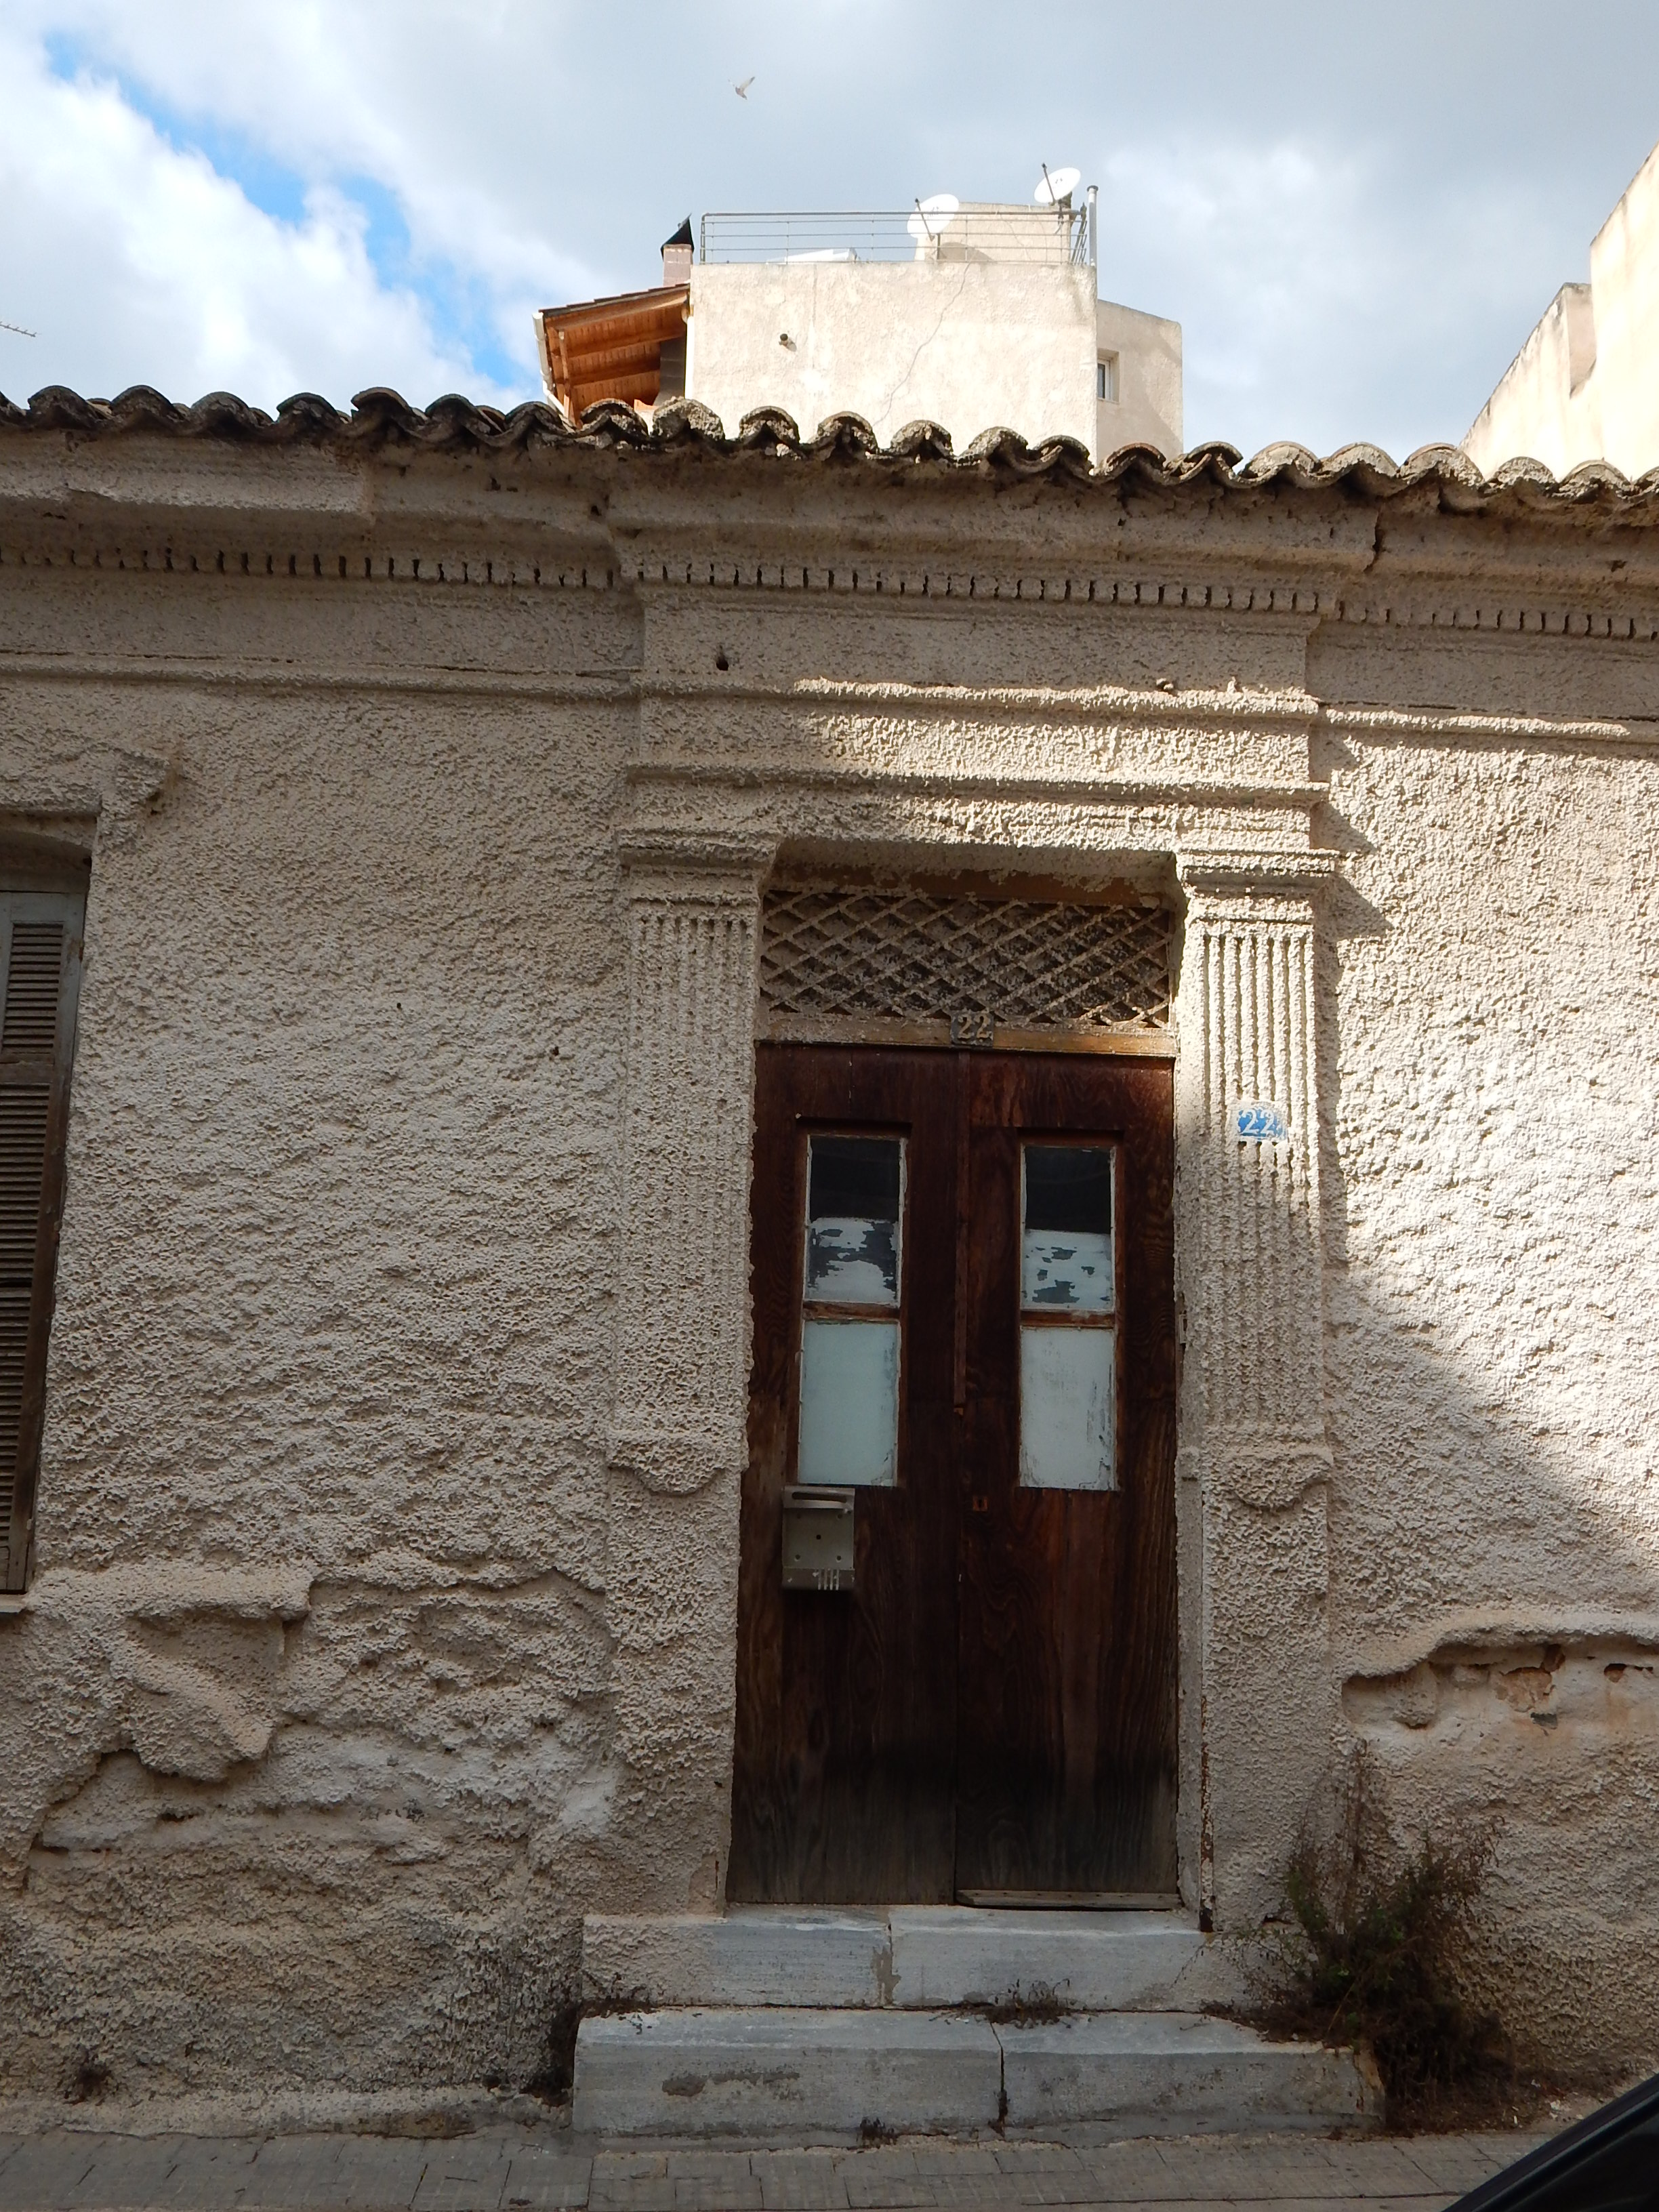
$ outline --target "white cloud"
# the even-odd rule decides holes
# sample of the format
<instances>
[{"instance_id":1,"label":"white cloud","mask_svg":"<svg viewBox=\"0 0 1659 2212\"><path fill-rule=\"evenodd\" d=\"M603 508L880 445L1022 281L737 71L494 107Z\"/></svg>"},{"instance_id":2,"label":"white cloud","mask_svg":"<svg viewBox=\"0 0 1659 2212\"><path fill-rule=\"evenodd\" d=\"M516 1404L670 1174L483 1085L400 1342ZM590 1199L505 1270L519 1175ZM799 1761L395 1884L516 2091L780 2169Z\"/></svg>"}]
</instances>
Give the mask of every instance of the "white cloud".
<instances>
[{"instance_id":1,"label":"white cloud","mask_svg":"<svg viewBox=\"0 0 1659 2212\"><path fill-rule=\"evenodd\" d=\"M1358 436L1398 452L1462 431L1560 282L1582 273L1589 239L1652 143L1659 15L1649 0L1596 0L1599 37L1561 44L1554 0L1506 0L1506 38L1494 40L1485 0L1398 0L1386 11L1214 0L1097 0L1056 27L1017 22L994 0L635 0L625 13L549 0L284 0L279 7L190 0L0 0L0 317L41 328L37 343L0 336L0 386L15 394L52 380L105 392L143 378L185 397L223 383L268 404L288 390L394 383L420 400L451 386L501 399L536 390L532 308L652 282L657 244L690 209L906 206L918 191L1024 197L1041 160L1078 161L1103 185L1103 290L1184 324L1189 434L1225 436L1249 451L1285 435L1326 450ZM46 66L48 36L85 57L87 76L67 85Z\"/></svg>"},{"instance_id":2,"label":"white cloud","mask_svg":"<svg viewBox=\"0 0 1659 2212\"><path fill-rule=\"evenodd\" d=\"M427 307L411 289L390 289L379 280L366 248L363 211L325 183L309 187L301 220L284 222L263 211L198 152L176 149L107 82L87 73L69 82L52 74L38 46L14 31L0 34L0 188L8 212L0 258L0 315L38 331L34 341L0 336L0 387L17 396L53 381L106 394L139 381L189 398L222 387L269 407L295 389L317 389L339 402L366 383L397 381L423 398L461 385L489 398L465 349L439 342Z\"/></svg>"},{"instance_id":3,"label":"white cloud","mask_svg":"<svg viewBox=\"0 0 1659 2212\"><path fill-rule=\"evenodd\" d=\"M36 32L66 35L190 127L204 122L236 135L312 188L334 185L343 210L365 179L392 200L409 234L408 277L414 294L465 306L520 372L515 397L539 388L530 320L533 307L604 289L590 258L552 244L535 220L555 211L535 189L527 157L548 136L550 111L585 105L574 84L560 100L564 11L550 5L461 7L450 0L354 0L350 6L294 0L277 9L246 8L228 17L222 0L173 0L138 9L106 0L32 0ZM477 372L468 369L477 397L491 397Z\"/></svg>"},{"instance_id":4,"label":"white cloud","mask_svg":"<svg viewBox=\"0 0 1659 2212\"><path fill-rule=\"evenodd\" d=\"M1419 211L1425 236L1401 221L1376 142L1343 148L1311 137L1211 137L1127 143L1104 161L1102 289L1117 297L1120 280L1137 303L1183 319L1188 438L1226 437L1254 446L1292 438L1326 452L1360 438L1403 454L1419 443L1460 439L1473 411L1467 393L1481 389L1479 353L1493 325L1523 333L1543 306L1528 264L1492 252L1491 239L1508 228L1551 233L1550 210L1514 184L1460 174L1435 181Z\"/></svg>"}]
</instances>

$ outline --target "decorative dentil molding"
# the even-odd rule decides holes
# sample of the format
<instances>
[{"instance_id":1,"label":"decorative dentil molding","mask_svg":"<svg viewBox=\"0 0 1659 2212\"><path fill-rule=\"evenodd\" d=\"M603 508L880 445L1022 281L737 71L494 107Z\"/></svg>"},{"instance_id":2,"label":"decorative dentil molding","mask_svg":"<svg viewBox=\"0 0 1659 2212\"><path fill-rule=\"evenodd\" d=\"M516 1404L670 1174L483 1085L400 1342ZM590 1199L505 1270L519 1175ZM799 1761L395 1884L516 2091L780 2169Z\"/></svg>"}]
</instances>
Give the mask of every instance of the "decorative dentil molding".
<instances>
[{"instance_id":1,"label":"decorative dentil molding","mask_svg":"<svg viewBox=\"0 0 1659 2212\"><path fill-rule=\"evenodd\" d=\"M608 546L561 558L528 547L525 521L477 543L433 533L394 542L354 528L320 535L308 516L251 543L228 537L216 519L198 525L171 511L161 528L105 541L76 525L11 518L0 526L0 568L59 569L87 576L119 573L373 587L507 587L533 591L695 590L882 599L905 603L1085 606L1220 611L1385 629L1584 638L1649 643L1659 639L1659 611L1650 592L1572 593L1525 580L1477 575L1455 580L1405 574L1386 592L1341 575L1307 576L1237 558L1221 574L1179 575L1179 560L1104 572L1089 564L1038 569L1017 558L1006 564L956 566L950 559L863 557L813 561L701 554L653 560Z\"/></svg>"}]
</instances>

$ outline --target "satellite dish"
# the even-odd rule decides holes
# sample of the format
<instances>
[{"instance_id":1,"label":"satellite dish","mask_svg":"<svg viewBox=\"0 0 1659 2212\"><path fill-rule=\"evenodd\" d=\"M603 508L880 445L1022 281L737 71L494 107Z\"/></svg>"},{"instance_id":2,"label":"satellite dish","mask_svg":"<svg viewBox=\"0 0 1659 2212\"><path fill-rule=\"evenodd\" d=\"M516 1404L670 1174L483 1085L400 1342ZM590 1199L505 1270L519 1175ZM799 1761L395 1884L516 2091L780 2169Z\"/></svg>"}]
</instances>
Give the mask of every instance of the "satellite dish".
<instances>
[{"instance_id":1,"label":"satellite dish","mask_svg":"<svg viewBox=\"0 0 1659 2212\"><path fill-rule=\"evenodd\" d=\"M908 219L907 228L909 235L918 241L938 237L961 207L957 196L948 192L933 195L918 202L915 211Z\"/></svg>"},{"instance_id":2,"label":"satellite dish","mask_svg":"<svg viewBox=\"0 0 1659 2212\"><path fill-rule=\"evenodd\" d=\"M1080 183L1081 171L1074 167L1065 167L1049 173L1045 164L1042 176L1034 191L1033 200L1038 206L1055 206L1068 203Z\"/></svg>"}]
</instances>

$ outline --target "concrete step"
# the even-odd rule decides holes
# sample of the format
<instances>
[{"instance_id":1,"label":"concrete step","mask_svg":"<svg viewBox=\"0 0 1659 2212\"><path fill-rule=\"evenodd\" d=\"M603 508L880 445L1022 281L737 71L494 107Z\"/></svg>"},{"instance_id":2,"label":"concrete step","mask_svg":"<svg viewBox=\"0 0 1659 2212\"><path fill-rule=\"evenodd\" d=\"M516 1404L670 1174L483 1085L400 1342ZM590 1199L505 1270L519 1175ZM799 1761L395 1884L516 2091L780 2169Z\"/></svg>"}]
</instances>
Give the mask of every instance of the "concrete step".
<instances>
[{"instance_id":1,"label":"concrete step","mask_svg":"<svg viewBox=\"0 0 1659 2212\"><path fill-rule=\"evenodd\" d=\"M884 1910L738 1907L721 1916L587 1916L583 1925L582 1965L585 1997L591 2002L658 2007L875 2007L892 2002L891 1940Z\"/></svg>"},{"instance_id":2,"label":"concrete step","mask_svg":"<svg viewBox=\"0 0 1659 2212\"><path fill-rule=\"evenodd\" d=\"M1364 2126L1380 2118L1380 2102L1351 2053L1316 2044L1274 2042L1241 2025L1203 2015L1163 2012L1067 2014L1051 2023L1000 2027L1007 2130L1028 2132L1064 2124L1093 2126L1115 2135L1164 2135Z\"/></svg>"},{"instance_id":3,"label":"concrete step","mask_svg":"<svg viewBox=\"0 0 1659 2212\"><path fill-rule=\"evenodd\" d=\"M872 2127L909 2132L961 2133L995 2119L1001 2094L1001 2053L994 2029L980 2016L914 2014L870 2008L847 2010L761 2007L744 2009L692 2008L585 2018L577 2037L572 2118L575 2130L632 2136L741 2136L750 2140L849 2141Z\"/></svg>"},{"instance_id":4,"label":"concrete step","mask_svg":"<svg viewBox=\"0 0 1659 2212\"><path fill-rule=\"evenodd\" d=\"M590 1915L584 1924L583 1975L589 2002L659 2006L944 2007L990 2004L1051 1991L1072 2009L1189 2009L1208 1992L1200 1988L1210 1948L1190 1915L1171 1911L1019 1911L945 1906L865 1911L739 1907L718 1917Z\"/></svg>"},{"instance_id":5,"label":"concrete step","mask_svg":"<svg viewBox=\"0 0 1659 2212\"><path fill-rule=\"evenodd\" d=\"M1193 1918L1179 1912L1152 1911L1075 1912L908 1907L892 1909L890 1915L895 2003L927 2008L999 2003L1052 1993L1071 2010L1181 2009L1182 1980L1191 1980L1208 1948Z\"/></svg>"},{"instance_id":6,"label":"concrete step","mask_svg":"<svg viewBox=\"0 0 1659 2212\"><path fill-rule=\"evenodd\" d=\"M1078 2014L1046 2024L1003 2027L974 2013L760 2007L681 2008L589 2016L581 2022L576 2048L573 2123L577 2131L651 2138L740 2137L750 2141L845 2142L875 2130L958 2134L996 2126L1027 2133L1066 2124L1115 2135L1362 2126L1375 2116L1375 2101L1352 2057L1316 2045L1273 2043L1238 2025L1191 2014Z\"/></svg>"}]
</instances>

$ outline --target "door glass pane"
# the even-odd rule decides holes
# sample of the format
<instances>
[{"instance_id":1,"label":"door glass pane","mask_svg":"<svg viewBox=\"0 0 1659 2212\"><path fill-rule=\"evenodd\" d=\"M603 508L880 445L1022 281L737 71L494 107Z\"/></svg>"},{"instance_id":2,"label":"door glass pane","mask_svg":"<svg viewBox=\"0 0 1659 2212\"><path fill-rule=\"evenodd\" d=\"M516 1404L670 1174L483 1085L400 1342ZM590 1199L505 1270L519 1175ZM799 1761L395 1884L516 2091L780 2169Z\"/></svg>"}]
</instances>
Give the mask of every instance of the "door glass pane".
<instances>
[{"instance_id":1,"label":"door glass pane","mask_svg":"<svg viewBox=\"0 0 1659 2212\"><path fill-rule=\"evenodd\" d=\"M1114 1490L1115 1334L1111 1328L1027 1326L1021 1328L1020 1482L1024 1486L1088 1491Z\"/></svg>"},{"instance_id":2,"label":"door glass pane","mask_svg":"<svg viewBox=\"0 0 1659 2212\"><path fill-rule=\"evenodd\" d=\"M902 1139L816 1133L809 1138L797 1481L804 1485L889 1486L896 1481L900 1326L895 1313L900 1304L904 1148Z\"/></svg>"},{"instance_id":3,"label":"door glass pane","mask_svg":"<svg viewBox=\"0 0 1659 2212\"><path fill-rule=\"evenodd\" d=\"M803 1328L798 1480L802 1485L891 1486L896 1480L899 1351L899 1326L896 1321L818 1320L808 1316Z\"/></svg>"},{"instance_id":4,"label":"door glass pane","mask_svg":"<svg viewBox=\"0 0 1659 2212\"><path fill-rule=\"evenodd\" d=\"M815 1134L810 1139L805 1294L809 1301L896 1307L899 1296L902 1147L901 1139Z\"/></svg>"},{"instance_id":5,"label":"door glass pane","mask_svg":"<svg viewBox=\"0 0 1659 2212\"><path fill-rule=\"evenodd\" d=\"M1109 1314L1115 1305L1112 1231L1112 1151L1109 1146L1032 1146L1024 1148L1024 1207L1021 1304L1025 1310Z\"/></svg>"},{"instance_id":6,"label":"door glass pane","mask_svg":"<svg viewBox=\"0 0 1659 2212\"><path fill-rule=\"evenodd\" d=\"M1022 1235L1020 1357L1020 1481L1024 1486L1096 1491L1113 1489L1115 1418L1113 1218L1113 1149L1103 1146L1029 1145L1022 1150Z\"/></svg>"}]
</instances>

